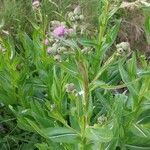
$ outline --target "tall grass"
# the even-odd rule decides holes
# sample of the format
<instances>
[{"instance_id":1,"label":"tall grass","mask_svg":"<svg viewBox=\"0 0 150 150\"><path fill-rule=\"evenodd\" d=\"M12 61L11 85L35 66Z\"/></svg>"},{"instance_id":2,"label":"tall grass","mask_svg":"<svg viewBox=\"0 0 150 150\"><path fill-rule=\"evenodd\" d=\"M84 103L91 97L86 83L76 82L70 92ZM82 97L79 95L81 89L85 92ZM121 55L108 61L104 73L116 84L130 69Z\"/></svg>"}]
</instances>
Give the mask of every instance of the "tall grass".
<instances>
[{"instance_id":1,"label":"tall grass","mask_svg":"<svg viewBox=\"0 0 150 150\"><path fill-rule=\"evenodd\" d=\"M0 3L0 22L1 24L4 20L4 25L3 29L12 33L16 33L18 29L24 30L30 33L32 30L31 25L29 22L29 20L36 23L39 20L36 20L32 7L32 0L1 0ZM83 6L83 9L85 13L88 17L87 18L89 21L90 23L90 20L95 21L95 17L93 17L97 12L97 0L91 0L93 1L87 0L79 0L75 2L74 0L64 0L66 1L58 0L52 0L54 1L48 0L42 0L41 6L41 12L43 16L47 16L47 20L49 21L52 20L56 20L61 18L68 10L78 4Z\"/></svg>"}]
</instances>

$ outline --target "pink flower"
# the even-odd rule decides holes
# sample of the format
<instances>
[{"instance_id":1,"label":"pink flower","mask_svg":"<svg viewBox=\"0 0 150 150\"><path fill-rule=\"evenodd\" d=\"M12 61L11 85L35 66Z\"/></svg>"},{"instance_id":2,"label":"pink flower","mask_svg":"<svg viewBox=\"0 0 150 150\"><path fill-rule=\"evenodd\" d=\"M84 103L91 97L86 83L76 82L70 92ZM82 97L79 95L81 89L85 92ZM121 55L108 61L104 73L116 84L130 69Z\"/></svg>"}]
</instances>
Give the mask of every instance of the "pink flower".
<instances>
[{"instance_id":1,"label":"pink flower","mask_svg":"<svg viewBox=\"0 0 150 150\"><path fill-rule=\"evenodd\" d=\"M48 45L49 44L49 40L47 39L45 39L44 42L45 45Z\"/></svg>"},{"instance_id":2,"label":"pink flower","mask_svg":"<svg viewBox=\"0 0 150 150\"><path fill-rule=\"evenodd\" d=\"M51 54L52 50L51 47L48 47L47 49L47 53L50 54Z\"/></svg>"},{"instance_id":3,"label":"pink flower","mask_svg":"<svg viewBox=\"0 0 150 150\"><path fill-rule=\"evenodd\" d=\"M55 28L53 32L54 36L59 37L64 37L66 33L67 29L63 26L59 26Z\"/></svg>"}]
</instances>

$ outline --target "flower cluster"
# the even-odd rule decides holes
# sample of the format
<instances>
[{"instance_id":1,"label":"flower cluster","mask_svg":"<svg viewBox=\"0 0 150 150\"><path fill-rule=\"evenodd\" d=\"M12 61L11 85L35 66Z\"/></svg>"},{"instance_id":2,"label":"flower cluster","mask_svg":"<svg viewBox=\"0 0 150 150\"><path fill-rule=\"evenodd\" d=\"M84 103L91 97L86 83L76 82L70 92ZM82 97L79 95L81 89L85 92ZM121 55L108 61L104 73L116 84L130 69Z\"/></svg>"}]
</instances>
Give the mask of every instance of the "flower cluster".
<instances>
[{"instance_id":1,"label":"flower cluster","mask_svg":"<svg viewBox=\"0 0 150 150\"><path fill-rule=\"evenodd\" d=\"M69 54L73 52L69 50L71 49L70 48L63 44L62 39L65 40L71 40L77 36L75 35L81 35L84 31L85 27L82 22L84 19L84 17L82 13L81 14L81 10L80 6L77 6L74 10L74 11L69 12L67 16L66 20L68 20L68 22L63 22L56 20L50 22L50 32L47 36L47 37L43 42L44 44L47 48L47 53L52 56L53 56L56 61L61 61L61 55L64 54ZM89 52L89 48L85 47L83 47L82 52L83 53Z\"/></svg>"},{"instance_id":2,"label":"flower cluster","mask_svg":"<svg viewBox=\"0 0 150 150\"><path fill-rule=\"evenodd\" d=\"M67 48L61 43L63 42L60 42L62 38L65 39L69 38L74 36L75 34L74 30L71 28L67 27L65 22L61 22L56 20L52 21L51 20L50 27L51 31L49 36L50 37L46 39L45 38L44 43L47 47L47 53L51 55L54 55L54 59L58 61L62 60L60 58L60 54L65 53L67 52Z\"/></svg>"},{"instance_id":3,"label":"flower cluster","mask_svg":"<svg viewBox=\"0 0 150 150\"><path fill-rule=\"evenodd\" d=\"M62 38L60 37L64 38L71 37L74 35L75 35L75 30L74 32L73 28L71 28L67 27L66 22L62 22L55 20L53 21L51 21L51 26L52 34L54 37L55 38Z\"/></svg>"},{"instance_id":4,"label":"flower cluster","mask_svg":"<svg viewBox=\"0 0 150 150\"><path fill-rule=\"evenodd\" d=\"M82 35L82 33L83 35L87 27L87 24L84 24L84 15L82 13L81 8L82 7L78 6L74 9L74 11L69 12L68 15L68 19L71 23L72 24L72 28L78 33Z\"/></svg>"},{"instance_id":5,"label":"flower cluster","mask_svg":"<svg viewBox=\"0 0 150 150\"><path fill-rule=\"evenodd\" d=\"M74 10L74 11L69 12L68 16L70 21L74 22L79 21L83 21L84 20L84 16L81 12L81 10L80 6L77 6Z\"/></svg>"}]
</instances>

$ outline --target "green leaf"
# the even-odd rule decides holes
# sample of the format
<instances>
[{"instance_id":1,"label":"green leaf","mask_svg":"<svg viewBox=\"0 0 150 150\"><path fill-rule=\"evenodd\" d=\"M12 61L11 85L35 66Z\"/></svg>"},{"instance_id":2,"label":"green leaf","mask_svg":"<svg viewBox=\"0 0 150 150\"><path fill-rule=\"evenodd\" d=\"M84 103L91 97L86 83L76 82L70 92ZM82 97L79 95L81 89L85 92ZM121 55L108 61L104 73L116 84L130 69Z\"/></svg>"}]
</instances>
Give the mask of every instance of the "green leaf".
<instances>
[{"instance_id":1,"label":"green leaf","mask_svg":"<svg viewBox=\"0 0 150 150\"><path fill-rule=\"evenodd\" d=\"M105 53L107 49L111 47L109 46L113 46L112 45L116 39L117 36L120 28L121 20L118 20L114 26L108 31L105 37L105 40L103 44L102 48L102 50L103 48Z\"/></svg>"},{"instance_id":2,"label":"green leaf","mask_svg":"<svg viewBox=\"0 0 150 150\"><path fill-rule=\"evenodd\" d=\"M133 150L150 150L150 147L141 146L133 145L125 145L128 149Z\"/></svg>"},{"instance_id":3,"label":"green leaf","mask_svg":"<svg viewBox=\"0 0 150 150\"><path fill-rule=\"evenodd\" d=\"M25 51L25 56L26 58L30 58L32 56L33 58L34 54L33 47L33 42L29 36L25 33L21 33L19 34L20 40L22 43L23 47Z\"/></svg>"},{"instance_id":4,"label":"green leaf","mask_svg":"<svg viewBox=\"0 0 150 150\"><path fill-rule=\"evenodd\" d=\"M134 84L127 84L132 81L128 73L123 67L121 63L119 63L119 69L121 77L123 81L126 85L130 92L130 93L134 98L134 107L136 103L137 105L138 101L138 93L137 89L132 85Z\"/></svg>"},{"instance_id":5,"label":"green leaf","mask_svg":"<svg viewBox=\"0 0 150 150\"><path fill-rule=\"evenodd\" d=\"M90 88L91 91L97 88L99 88L107 90L115 90L120 89L126 87L126 85L125 84L119 85L114 86L116 85L110 85L102 81L97 81L99 80L95 81L94 81L91 86L91 90ZM129 84L129 83L128 82L128 84Z\"/></svg>"},{"instance_id":6,"label":"green leaf","mask_svg":"<svg viewBox=\"0 0 150 150\"><path fill-rule=\"evenodd\" d=\"M62 127L56 127L52 128L42 129L42 132L51 140L55 142L68 143L78 143L79 141L79 137L77 133L73 130L68 128Z\"/></svg>"},{"instance_id":7,"label":"green leaf","mask_svg":"<svg viewBox=\"0 0 150 150\"><path fill-rule=\"evenodd\" d=\"M95 40L90 39L86 38L80 38L79 40L79 44L80 43L84 46L88 46L97 47L99 45L97 45Z\"/></svg>"},{"instance_id":8,"label":"green leaf","mask_svg":"<svg viewBox=\"0 0 150 150\"><path fill-rule=\"evenodd\" d=\"M110 128L106 127L87 127L86 130L86 136L85 134L86 138L90 141L97 142L101 143L106 142L112 141L111 140L113 137L112 130Z\"/></svg>"},{"instance_id":9,"label":"green leaf","mask_svg":"<svg viewBox=\"0 0 150 150\"><path fill-rule=\"evenodd\" d=\"M135 53L133 53L132 58L128 60L127 65L128 74L130 75L131 80L134 80L136 78L137 72L136 58Z\"/></svg>"},{"instance_id":10,"label":"green leaf","mask_svg":"<svg viewBox=\"0 0 150 150\"><path fill-rule=\"evenodd\" d=\"M150 123L150 109L146 109L148 110L144 110L140 115L137 120L137 123L140 124L145 124Z\"/></svg>"},{"instance_id":11,"label":"green leaf","mask_svg":"<svg viewBox=\"0 0 150 150\"><path fill-rule=\"evenodd\" d=\"M130 130L131 130L131 131L135 136L140 137L146 138L150 137L150 132L145 128L144 127L144 126L137 124L133 124Z\"/></svg>"},{"instance_id":12,"label":"green leaf","mask_svg":"<svg viewBox=\"0 0 150 150\"><path fill-rule=\"evenodd\" d=\"M26 118L26 120L35 132L36 132L45 138L47 138L46 134L42 131L43 130L39 128L34 121L30 121L32 120Z\"/></svg>"},{"instance_id":13,"label":"green leaf","mask_svg":"<svg viewBox=\"0 0 150 150\"><path fill-rule=\"evenodd\" d=\"M149 150L150 148L150 144L149 140L150 142L150 137L146 138L147 137L139 137L136 135L130 134L126 135L128 136L128 140L126 142L125 146L130 149L133 150Z\"/></svg>"},{"instance_id":14,"label":"green leaf","mask_svg":"<svg viewBox=\"0 0 150 150\"><path fill-rule=\"evenodd\" d=\"M138 72L138 75L141 77L150 76L150 70L145 71L143 70L142 70Z\"/></svg>"}]
</instances>

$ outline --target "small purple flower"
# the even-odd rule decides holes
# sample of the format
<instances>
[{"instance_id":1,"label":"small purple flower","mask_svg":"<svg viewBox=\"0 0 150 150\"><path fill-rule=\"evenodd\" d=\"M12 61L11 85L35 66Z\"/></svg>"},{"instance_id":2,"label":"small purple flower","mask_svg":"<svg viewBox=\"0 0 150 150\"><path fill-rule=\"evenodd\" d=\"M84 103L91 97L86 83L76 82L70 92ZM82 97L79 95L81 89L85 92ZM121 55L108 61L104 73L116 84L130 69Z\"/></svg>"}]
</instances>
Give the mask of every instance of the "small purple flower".
<instances>
[{"instance_id":1,"label":"small purple flower","mask_svg":"<svg viewBox=\"0 0 150 150\"><path fill-rule=\"evenodd\" d=\"M44 40L44 45L48 45L49 44L49 40L47 39Z\"/></svg>"},{"instance_id":2,"label":"small purple flower","mask_svg":"<svg viewBox=\"0 0 150 150\"><path fill-rule=\"evenodd\" d=\"M55 28L53 32L54 36L59 37L64 37L66 33L67 29L63 26L59 26Z\"/></svg>"}]
</instances>

